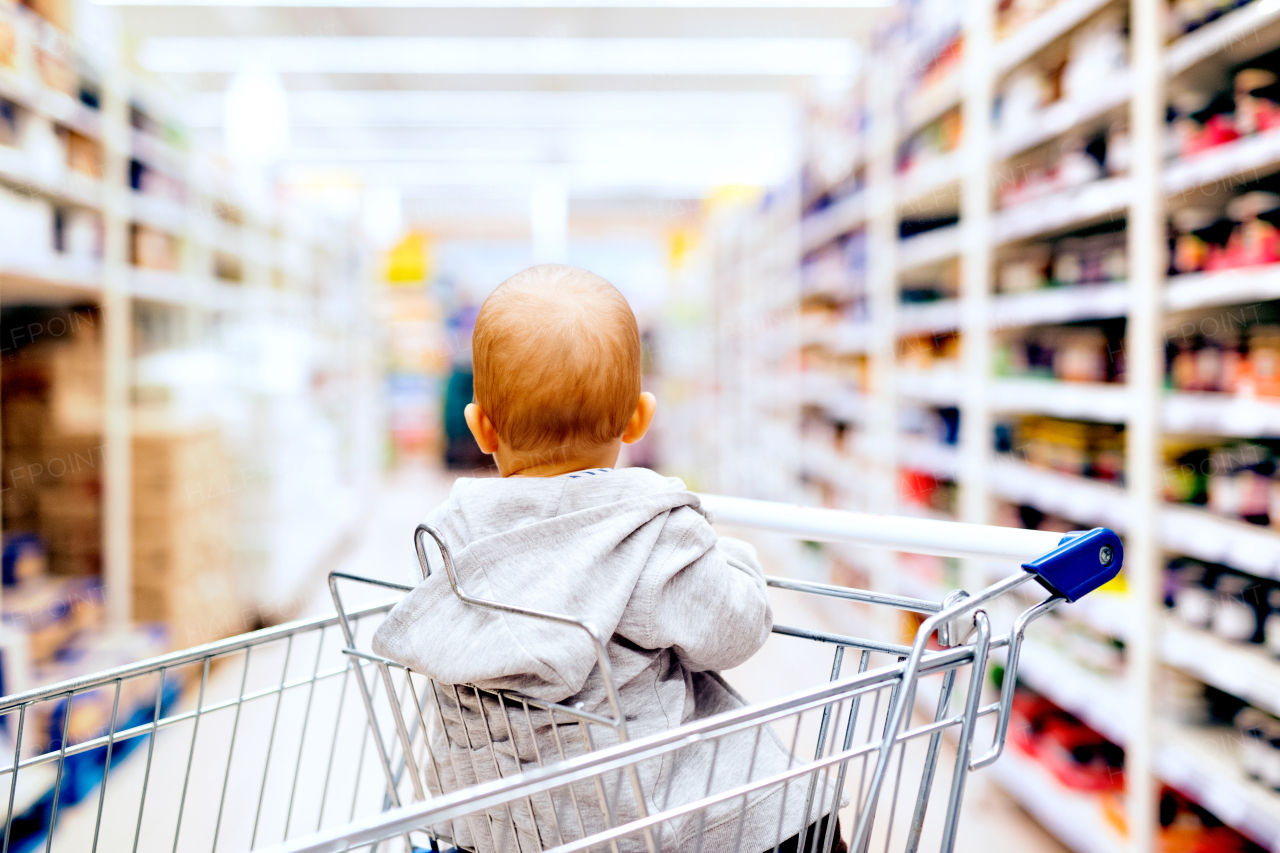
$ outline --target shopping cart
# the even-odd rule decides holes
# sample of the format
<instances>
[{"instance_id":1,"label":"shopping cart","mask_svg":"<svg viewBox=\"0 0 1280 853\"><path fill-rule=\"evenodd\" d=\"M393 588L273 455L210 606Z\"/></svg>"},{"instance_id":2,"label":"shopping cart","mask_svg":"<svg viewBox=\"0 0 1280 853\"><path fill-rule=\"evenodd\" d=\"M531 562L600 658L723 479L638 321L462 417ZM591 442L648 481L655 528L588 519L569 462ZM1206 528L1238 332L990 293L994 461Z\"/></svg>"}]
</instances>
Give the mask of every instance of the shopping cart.
<instances>
[{"instance_id":1,"label":"shopping cart","mask_svg":"<svg viewBox=\"0 0 1280 853\"><path fill-rule=\"evenodd\" d=\"M605 640L585 621L469 597L433 531L420 526L414 540L425 568L427 547L441 548L455 593L475 606L504 610L514 617L550 619L591 635L609 694L607 713L455 685L442 685L359 648L393 603L350 608L340 589L349 583L403 592L407 587L335 572L330 581L339 614L285 625L0 699L0 737L10 742L13 760L0 762L0 793L8 802L1 852L119 850L302 851L446 849L457 842L500 851L767 850L797 834L796 850L830 850L840 834L854 852L876 847L953 849L967 774L998 759L1007 733L1021 641L1029 622L1113 578L1122 563L1121 543L1108 529L1068 535L820 510L706 496L718 520L820 542L837 540L875 548L1021 564L1021 571L972 596L957 591L941 603L783 578L769 578L770 588L847 606L859 625L879 612L921 617L912 645L864 639L803 627L775 626L779 641L807 645L793 659L812 661L817 643L831 651L828 677L808 689L644 737L628 738L626 713L610 680ZM990 613L997 599L1035 578L1051 593L1021 612L1006 633L993 630ZM694 768L705 780L700 797L677 801L644 785L663 764ZM729 752L757 756L770 740L788 756L784 766L749 767L742 778L729 778ZM993 651L1007 649L999 697L984 703L984 674ZM763 803L776 806L777 825L746 827L740 817ZM535 734L550 727L557 748L547 755ZM974 758L981 723L991 744ZM457 766L462 751L488 763ZM931 712L922 719L912 711L927 699Z\"/></svg>"}]
</instances>

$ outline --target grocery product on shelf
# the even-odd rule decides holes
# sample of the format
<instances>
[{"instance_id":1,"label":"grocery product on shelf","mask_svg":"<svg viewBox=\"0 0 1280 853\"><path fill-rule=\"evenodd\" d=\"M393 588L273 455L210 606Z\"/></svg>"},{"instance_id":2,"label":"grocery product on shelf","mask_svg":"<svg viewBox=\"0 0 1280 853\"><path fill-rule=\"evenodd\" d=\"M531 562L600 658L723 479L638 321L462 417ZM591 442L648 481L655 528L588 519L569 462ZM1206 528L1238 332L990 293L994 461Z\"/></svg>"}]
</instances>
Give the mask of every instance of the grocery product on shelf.
<instances>
[{"instance_id":1,"label":"grocery product on shelf","mask_svg":"<svg viewBox=\"0 0 1280 853\"><path fill-rule=\"evenodd\" d=\"M1280 128L1280 80L1276 73L1280 66L1280 54L1272 53L1263 56L1238 68L1230 78L1229 82L1216 92L1203 88L1184 88L1172 92L1170 118L1172 128L1168 152L1172 156L1193 157L1239 139Z\"/></svg>"},{"instance_id":2,"label":"grocery product on shelf","mask_svg":"<svg viewBox=\"0 0 1280 853\"><path fill-rule=\"evenodd\" d=\"M1115 320L1046 327L1032 327L1002 341L997 351L995 368L997 375L1023 376L1073 382L1124 382L1125 364L1123 347L1124 335L1124 320Z\"/></svg>"},{"instance_id":3,"label":"grocery product on shelf","mask_svg":"<svg viewBox=\"0 0 1280 853\"><path fill-rule=\"evenodd\" d=\"M954 109L926 125L910 137L899 149L897 169L905 177L956 150L960 143L963 128L960 110Z\"/></svg>"},{"instance_id":4,"label":"grocery product on shelf","mask_svg":"<svg viewBox=\"0 0 1280 853\"><path fill-rule=\"evenodd\" d=\"M178 271L180 267L181 242L178 237L147 225L135 223L130 226L130 262L140 268L172 272Z\"/></svg>"},{"instance_id":5,"label":"grocery product on shelf","mask_svg":"<svg viewBox=\"0 0 1280 853\"><path fill-rule=\"evenodd\" d=\"M1180 556L1170 562L1166 575L1164 596L1166 604L1181 622L1193 627L1209 630L1223 639L1240 643L1264 643L1267 620L1271 616L1270 592L1274 584L1216 564L1210 564Z\"/></svg>"},{"instance_id":6,"label":"grocery product on shelf","mask_svg":"<svg viewBox=\"0 0 1280 853\"><path fill-rule=\"evenodd\" d=\"M899 471L899 497L907 507L922 509L954 518L957 508L957 488L954 481L941 478L929 473L902 467Z\"/></svg>"},{"instance_id":7,"label":"grocery product on shelf","mask_svg":"<svg viewBox=\"0 0 1280 853\"><path fill-rule=\"evenodd\" d=\"M1166 499L1174 502L1202 505L1220 516L1243 519L1254 524L1280 526L1280 480L1277 476L1277 454L1280 448L1275 441L1231 441L1204 439L1169 440L1165 446L1166 472L1164 487Z\"/></svg>"},{"instance_id":8,"label":"grocery product on shelf","mask_svg":"<svg viewBox=\"0 0 1280 853\"><path fill-rule=\"evenodd\" d=\"M816 213L861 189L865 173L859 168L865 149L863 135L869 120L869 115L859 87L836 99L821 99L807 105L806 138L806 157L801 176L802 197L811 200L802 211L802 216Z\"/></svg>"},{"instance_id":9,"label":"grocery product on shelf","mask_svg":"<svg viewBox=\"0 0 1280 853\"><path fill-rule=\"evenodd\" d=\"M1037 760L1065 787L1080 791L1101 792L1122 790L1124 783L1124 750L1110 742L1073 716L1027 688L1020 686L1015 693L1009 729L1009 740L1014 747Z\"/></svg>"},{"instance_id":10,"label":"grocery product on shelf","mask_svg":"<svg viewBox=\"0 0 1280 853\"><path fill-rule=\"evenodd\" d=\"M839 302L850 301L860 303L864 302L865 278L866 232L860 229L828 244L806 257L802 263L800 271L802 297L827 298Z\"/></svg>"},{"instance_id":11,"label":"grocery product on shelf","mask_svg":"<svg viewBox=\"0 0 1280 853\"><path fill-rule=\"evenodd\" d=\"M1167 18L1167 35L1172 38L1192 32L1204 25L1212 22L1235 9L1253 2L1253 0L1216 0L1210 3L1203 0L1172 0L1169 5L1169 12Z\"/></svg>"},{"instance_id":12,"label":"grocery product on shelf","mask_svg":"<svg viewBox=\"0 0 1280 853\"><path fill-rule=\"evenodd\" d=\"M998 204L1002 209L1037 200L1051 194L1082 187L1110 175L1118 175L1128 171L1129 155L1127 130L1122 122L1115 122L1109 129L1087 136L1069 135L1059 145L1055 154L1047 159L1042 155L1026 163L1006 168L1004 176L998 183L997 195Z\"/></svg>"},{"instance_id":13,"label":"grocery product on shelf","mask_svg":"<svg viewBox=\"0 0 1280 853\"><path fill-rule=\"evenodd\" d=\"M1120 481L1123 475L1125 437L1124 428L1118 425L1077 421L1038 416L1023 416L1012 421L996 424L996 449L1023 459L1029 464L1074 475L1109 481Z\"/></svg>"},{"instance_id":14,"label":"grocery product on shelf","mask_svg":"<svg viewBox=\"0 0 1280 853\"><path fill-rule=\"evenodd\" d=\"M1054 6L1057 0L999 0L996 11L996 32L997 38L1002 40L1013 36L1024 26L1034 20L1041 14Z\"/></svg>"},{"instance_id":15,"label":"grocery product on shelf","mask_svg":"<svg viewBox=\"0 0 1280 853\"><path fill-rule=\"evenodd\" d=\"M1172 220L1172 245L1170 273L1177 274L1205 271L1210 272L1272 264L1280 261L1280 232L1274 223L1280 216L1280 194L1255 190L1236 197L1227 206L1225 218L1217 217L1212 211L1201 208L1189 208L1176 212Z\"/></svg>"},{"instance_id":16,"label":"grocery product on shelf","mask_svg":"<svg viewBox=\"0 0 1280 853\"><path fill-rule=\"evenodd\" d=\"M1105 224L1075 229L1068 234L1049 241L1009 245L1001 249L998 256L994 283L996 292L1005 293L1038 289L1109 283L1123 283L1128 276L1127 243L1122 221L1113 220Z\"/></svg>"},{"instance_id":17,"label":"grocery product on shelf","mask_svg":"<svg viewBox=\"0 0 1280 853\"><path fill-rule=\"evenodd\" d=\"M925 371L937 368L944 364L958 362L960 349L960 335L956 332L942 332L940 333L922 333L902 336L898 343L899 364L904 368Z\"/></svg>"},{"instance_id":18,"label":"grocery product on shelf","mask_svg":"<svg viewBox=\"0 0 1280 853\"><path fill-rule=\"evenodd\" d=\"M1113 7L1105 10L1093 19L1082 26L1070 37L1067 60L1061 71L1061 95L1064 100L1078 102L1091 98L1108 86L1112 86L1127 71L1128 52L1125 13Z\"/></svg>"},{"instance_id":19,"label":"grocery product on shelf","mask_svg":"<svg viewBox=\"0 0 1280 853\"><path fill-rule=\"evenodd\" d=\"M1161 792L1158 815L1160 820L1159 849L1171 853L1262 853L1263 849L1186 796L1169 787L1164 787ZM1102 798L1103 810L1109 824L1122 833L1127 832L1127 821L1122 795L1110 794Z\"/></svg>"}]
</instances>

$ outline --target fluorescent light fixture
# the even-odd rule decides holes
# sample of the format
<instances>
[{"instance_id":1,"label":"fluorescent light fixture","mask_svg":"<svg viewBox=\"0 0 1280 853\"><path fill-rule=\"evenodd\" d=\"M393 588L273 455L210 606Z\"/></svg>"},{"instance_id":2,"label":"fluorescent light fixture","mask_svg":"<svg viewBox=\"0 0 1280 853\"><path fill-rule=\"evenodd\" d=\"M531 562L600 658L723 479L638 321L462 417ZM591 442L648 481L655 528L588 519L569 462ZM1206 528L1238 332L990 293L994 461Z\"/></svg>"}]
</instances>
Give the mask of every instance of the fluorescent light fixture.
<instances>
[{"instance_id":1,"label":"fluorescent light fixture","mask_svg":"<svg viewBox=\"0 0 1280 853\"><path fill-rule=\"evenodd\" d=\"M286 36L282 37L157 37L144 40L137 58L143 68L156 73L235 73L248 68L267 68L279 73L338 73L519 75L711 75L815 76L850 79L858 72L860 55L854 40L842 38L666 38L622 38L347 37Z\"/></svg>"},{"instance_id":2,"label":"fluorescent light fixture","mask_svg":"<svg viewBox=\"0 0 1280 853\"><path fill-rule=\"evenodd\" d=\"M778 185L794 174L796 166L796 147L785 145L751 145L693 151L674 149L646 152L648 156L626 156L634 152L619 152L618 156L568 160L557 166L571 197L610 197L622 194L659 198L699 198L714 187L729 184ZM342 161L342 167L369 185L397 185L403 193L414 187L531 187L544 177L547 167L545 163L509 160L484 162L470 161ZM317 172L333 171L331 166L316 162L286 162L281 166L284 183L307 184Z\"/></svg>"},{"instance_id":3,"label":"fluorescent light fixture","mask_svg":"<svg viewBox=\"0 0 1280 853\"><path fill-rule=\"evenodd\" d=\"M356 90L290 91L287 96L291 127L296 128L326 127L375 128L431 128L464 127L480 129L608 127L625 128L656 126L668 128L718 126L732 127L797 126L801 115L796 99L790 93L765 91L643 91L599 92ZM196 128L219 128L225 113L223 92L188 96L187 123Z\"/></svg>"},{"instance_id":4,"label":"fluorescent light fixture","mask_svg":"<svg viewBox=\"0 0 1280 853\"><path fill-rule=\"evenodd\" d=\"M164 7L208 7L353 8L366 9L389 8L615 8L693 9L717 8L726 9L832 9L881 8L892 6L895 0L93 0L97 5Z\"/></svg>"},{"instance_id":5,"label":"fluorescent light fixture","mask_svg":"<svg viewBox=\"0 0 1280 853\"><path fill-rule=\"evenodd\" d=\"M240 72L234 77L223 101L223 126L227 154L236 162L244 164L266 164L277 158L288 147L289 133L288 105L286 93L277 75L267 70L254 69Z\"/></svg>"}]
</instances>

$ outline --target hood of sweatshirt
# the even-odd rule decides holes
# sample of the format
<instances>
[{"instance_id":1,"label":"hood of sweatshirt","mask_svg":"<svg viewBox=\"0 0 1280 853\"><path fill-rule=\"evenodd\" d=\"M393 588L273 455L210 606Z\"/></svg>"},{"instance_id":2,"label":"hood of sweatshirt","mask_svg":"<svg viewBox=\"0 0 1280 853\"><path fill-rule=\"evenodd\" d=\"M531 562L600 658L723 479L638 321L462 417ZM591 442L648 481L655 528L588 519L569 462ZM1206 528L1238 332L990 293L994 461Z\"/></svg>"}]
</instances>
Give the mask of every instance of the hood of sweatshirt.
<instances>
[{"instance_id":1,"label":"hood of sweatshirt","mask_svg":"<svg viewBox=\"0 0 1280 853\"><path fill-rule=\"evenodd\" d=\"M584 472L553 478L459 479L447 501L429 515L426 522L440 531L452 554L461 587L473 597L589 620L606 643L615 633L642 574L687 550L687 540L707 528L699 500L681 481L640 468ZM580 692L598 661L593 641L582 629L527 616L496 612L464 603L453 593L433 542L426 541L432 571L390 612L373 637L373 651L446 684L472 684L488 690L514 690L555 703Z\"/></svg>"}]
</instances>

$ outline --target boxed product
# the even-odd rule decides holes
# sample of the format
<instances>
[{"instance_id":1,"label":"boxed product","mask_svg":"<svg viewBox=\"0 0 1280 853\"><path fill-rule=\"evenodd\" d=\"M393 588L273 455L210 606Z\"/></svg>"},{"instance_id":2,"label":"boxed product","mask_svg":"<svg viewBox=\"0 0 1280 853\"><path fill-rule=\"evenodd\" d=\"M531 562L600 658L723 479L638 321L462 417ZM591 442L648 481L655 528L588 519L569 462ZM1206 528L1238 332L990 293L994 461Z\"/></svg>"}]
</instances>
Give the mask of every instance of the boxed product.
<instances>
[{"instance_id":1,"label":"boxed product","mask_svg":"<svg viewBox=\"0 0 1280 853\"><path fill-rule=\"evenodd\" d=\"M175 272L180 268L180 242L177 237L149 226L134 223L131 227L131 262L136 266L147 269Z\"/></svg>"},{"instance_id":2,"label":"boxed product","mask_svg":"<svg viewBox=\"0 0 1280 853\"><path fill-rule=\"evenodd\" d=\"M1026 415L1017 422L1014 433L1012 449L1030 464L1071 474L1105 480L1119 480L1123 474L1124 450L1124 433L1123 426Z\"/></svg>"},{"instance_id":3,"label":"boxed product","mask_svg":"<svg viewBox=\"0 0 1280 853\"><path fill-rule=\"evenodd\" d=\"M79 632L101 623L104 600L100 579L91 577L51 577L43 576L26 580L13 586L5 586L0 613L4 628L22 633L27 636L32 661L39 665L48 662Z\"/></svg>"},{"instance_id":4,"label":"boxed product","mask_svg":"<svg viewBox=\"0 0 1280 853\"><path fill-rule=\"evenodd\" d=\"M18 61L18 37L16 24L11 10L4 5L0 5L0 69L12 71L17 69Z\"/></svg>"},{"instance_id":5,"label":"boxed product","mask_svg":"<svg viewBox=\"0 0 1280 853\"><path fill-rule=\"evenodd\" d=\"M67 141L68 165L71 170L95 179L101 179L103 175L103 160L101 148L97 141L74 131L67 131Z\"/></svg>"}]
</instances>

